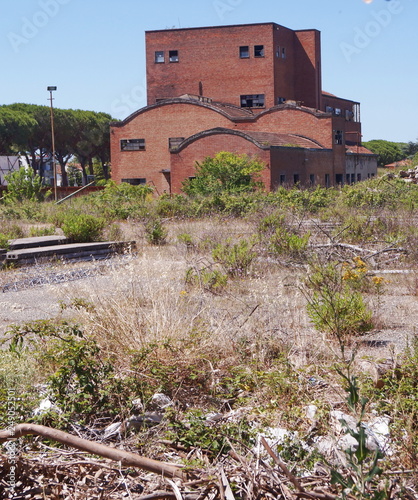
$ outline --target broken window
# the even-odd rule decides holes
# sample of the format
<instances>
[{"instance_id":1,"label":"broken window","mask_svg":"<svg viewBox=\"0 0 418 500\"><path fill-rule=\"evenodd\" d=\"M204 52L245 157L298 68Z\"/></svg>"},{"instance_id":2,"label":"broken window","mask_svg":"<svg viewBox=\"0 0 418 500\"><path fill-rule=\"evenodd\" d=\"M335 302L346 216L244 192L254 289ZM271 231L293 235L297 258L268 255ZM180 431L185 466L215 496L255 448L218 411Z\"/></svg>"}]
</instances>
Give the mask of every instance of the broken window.
<instances>
[{"instance_id":1,"label":"broken window","mask_svg":"<svg viewBox=\"0 0 418 500\"><path fill-rule=\"evenodd\" d=\"M249 46L240 46L239 49L239 54L240 58L248 58L250 57Z\"/></svg>"},{"instance_id":2,"label":"broken window","mask_svg":"<svg viewBox=\"0 0 418 500\"><path fill-rule=\"evenodd\" d=\"M145 149L145 139L131 139L129 140L122 140L120 141L121 151L144 151Z\"/></svg>"},{"instance_id":3,"label":"broken window","mask_svg":"<svg viewBox=\"0 0 418 500\"><path fill-rule=\"evenodd\" d=\"M125 179L121 179L123 183L127 183L131 185L141 185L146 184L146 179L144 178L129 178Z\"/></svg>"},{"instance_id":4,"label":"broken window","mask_svg":"<svg viewBox=\"0 0 418 500\"><path fill-rule=\"evenodd\" d=\"M255 45L254 48L254 57L264 57L264 45Z\"/></svg>"},{"instance_id":5,"label":"broken window","mask_svg":"<svg viewBox=\"0 0 418 500\"><path fill-rule=\"evenodd\" d=\"M177 149L178 147L184 139L184 137L171 137L173 138L169 138L169 149Z\"/></svg>"},{"instance_id":6,"label":"broken window","mask_svg":"<svg viewBox=\"0 0 418 500\"><path fill-rule=\"evenodd\" d=\"M155 54L155 63L163 63L165 62L164 51L156 51Z\"/></svg>"},{"instance_id":7,"label":"broken window","mask_svg":"<svg viewBox=\"0 0 418 500\"><path fill-rule=\"evenodd\" d=\"M169 62L177 62L179 61L179 57L178 50L170 50L169 53Z\"/></svg>"},{"instance_id":8,"label":"broken window","mask_svg":"<svg viewBox=\"0 0 418 500\"><path fill-rule=\"evenodd\" d=\"M335 144L340 145L344 144L343 143L343 131L339 130L336 130L335 133L334 140Z\"/></svg>"},{"instance_id":9,"label":"broken window","mask_svg":"<svg viewBox=\"0 0 418 500\"><path fill-rule=\"evenodd\" d=\"M241 107L253 108L254 107L264 107L265 105L265 98L264 94L257 94L253 95L241 95L240 97Z\"/></svg>"}]
</instances>

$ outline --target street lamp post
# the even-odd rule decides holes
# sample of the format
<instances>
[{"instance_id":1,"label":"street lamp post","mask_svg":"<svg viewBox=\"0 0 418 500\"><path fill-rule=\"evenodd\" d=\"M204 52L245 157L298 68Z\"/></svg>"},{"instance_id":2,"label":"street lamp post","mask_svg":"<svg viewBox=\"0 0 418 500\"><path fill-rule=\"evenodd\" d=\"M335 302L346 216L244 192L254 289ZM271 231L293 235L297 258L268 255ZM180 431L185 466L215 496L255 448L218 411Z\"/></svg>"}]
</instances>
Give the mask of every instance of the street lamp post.
<instances>
[{"instance_id":1,"label":"street lamp post","mask_svg":"<svg viewBox=\"0 0 418 500\"><path fill-rule=\"evenodd\" d=\"M53 167L54 189L54 198L56 202L57 200L57 177L55 157L55 145L54 126L53 103L53 101L52 92L57 90L57 86L48 86L46 90L50 92L50 99L49 97L50 103L51 125L52 147L52 157Z\"/></svg>"}]
</instances>

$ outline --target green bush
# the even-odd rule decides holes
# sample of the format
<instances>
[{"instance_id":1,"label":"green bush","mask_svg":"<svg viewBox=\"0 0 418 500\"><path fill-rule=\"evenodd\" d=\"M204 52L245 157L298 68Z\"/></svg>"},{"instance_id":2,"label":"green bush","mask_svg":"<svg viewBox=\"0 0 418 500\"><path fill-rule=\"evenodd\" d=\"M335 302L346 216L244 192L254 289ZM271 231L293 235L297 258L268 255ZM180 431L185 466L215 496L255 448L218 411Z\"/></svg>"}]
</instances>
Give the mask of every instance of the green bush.
<instances>
[{"instance_id":1,"label":"green bush","mask_svg":"<svg viewBox=\"0 0 418 500\"><path fill-rule=\"evenodd\" d=\"M222 193L239 193L253 191L256 187L260 187L260 183L257 179L257 175L265 168L264 164L256 158L252 158L247 155L239 155L228 152L220 152L213 158L207 156L201 164L197 163L195 178L186 180L183 184L183 191L190 196L219 194Z\"/></svg>"},{"instance_id":2,"label":"green bush","mask_svg":"<svg viewBox=\"0 0 418 500\"><path fill-rule=\"evenodd\" d=\"M40 176L36 174L32 168L21 167L20 169L5 175L5 179L7 182L7 190L4 196L4 200L7 202L21 202L25 200L35 200L39 201L44 199L44 196L42 192L42 182Z\"/></svg>"},{"instance_id":3,"label":"green bush","mask_svg":"<svg viewBox=\"0 0 418 500\"><path fill-rule=\"evenodd\" d=\"M228 280L228 276L224 274L218 270L207 269L203 269L189 268L186 273L186 277L185 281L187 285L199 286L205 290L216 293L216 292L220 292L226 287Z\"/></svg>"},{"instance_id":4,"label":"green bush","mask_svg":"<svg viewBox=\"0 0 418 500\"><path fill-rule=\"evenodd\" d=\"M148 242L153 245L164 245L167 241L168 232L160 218L156 217L152 217L145 223L145 236Z\"/></svg>"},{"instance_id":5,"label":"green bush","mask_svg":"<svg viewBox=\"0 0 418 500\"><path fill-rule=\"evenodd\" d=\"M317 329L332 335L343 345L350 336L365 333L373 328L372 313L366 305L361 292L353 290L345 270L335 263L330 263L325 265L316 265L306 280L306 284L308 295L307 311L310 318Z\"/></svg>"},{"instance_id":6,"label":"green bush","mask_svg":"<svg viewBox=\"0 0 418 500\"><path fill-rule=\"evenodd\" d=\"M246 240L241 240L233 245L229 239L226 244L219 244L213 249L212 254L213 259L218 263L221 264L227 274L234 277L241 277L248 274L250 267L257 256L257 252L253 251L254 244Z\"/></svg>"},{"instance_id":7,"label":"green bush","mask_svg":"<svg viewBox=\"0 0 418 500\"><path fill-rule=\"evenodd\" d=\"M102 235L103 230L105 226L105 220L88 214L82 213L69 212L63 216L60 226L63 231L65 236L75 242L81 243L86 242L99 241Z\"/></svg>"}]
</instances>

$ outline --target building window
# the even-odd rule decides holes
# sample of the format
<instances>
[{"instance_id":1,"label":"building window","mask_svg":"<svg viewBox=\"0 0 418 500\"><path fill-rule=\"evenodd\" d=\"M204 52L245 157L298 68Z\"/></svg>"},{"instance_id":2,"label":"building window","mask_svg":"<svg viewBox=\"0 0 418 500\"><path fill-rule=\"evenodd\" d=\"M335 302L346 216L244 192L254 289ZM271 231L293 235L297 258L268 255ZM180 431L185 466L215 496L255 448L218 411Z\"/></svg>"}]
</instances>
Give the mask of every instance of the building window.
<instances>
[{"instance_id":1,"label":"building window","mask_svg":"<svg viewBox=\"0 0 418 500\"><path fill-rule=\"evenodd\" d=\"M336 130L335 133L334 140L335 144L340 145L344 144L343 143L343 132L340 130Z\"/></svg>"},{"instance_id":2,"label":"building window","mask_svg":"<svg viewBox=\"0 0 418 500\"><path fill-rule=\"evenodd\" d=\"M264 57L264 45L255 45L254 48L254 57Z\"/></svg>"},{"instance_id":3,"label":"building window","mask_svg":"<svg viewBox=\"0 0 418 500\"><path fill-rule=\"evenodd\" d=\"M249 46L240 46L239 49L239 54L240 58L248 58L250 57Z\"/></svg>"},{"instance_id":4,"label":"building window","mask_svg":"<svg viewBox=\"0 0 418 500\"><path fill-rule=\"evenodd\" d=\"M362 179L361 173L357 173L357 182L360 182Z\"/></svg>"},{"instance_id":5,"label":"building window","mask_svg":"<svg viewBox=\"0 0 418 500\"><path fill-rule=\"evenodd\" d=\"M169 138L169 149L177 149L181 142L183 142L184 138L185 137L171 137L173 138Z\"/></svg>"},{"instance_id":6,"label":"building window","mask_svg":"<svg viewBox=\"0 0 418 500\"><path fill-rule=\"evenodd\" d=\"M126 179L122 179L123 184L124 183L127 183L131 185L141 185L146 184L146 179L144 178L130 178Z\"/></svg>"},{"instance_id":7,"label":"building window","mask_svg":"<svg viewBox=\"0 0 418 500\"><path fill-rule=\"evenodd\" d=\"M280 174L280 184L283 185L285 184L286 180L286 175L284 174Z\"/></svg>"},{"instance_id":8,"label":"building window","mask_svg":"<svg viewBox=\"0 0 418 500\"><path fill-rule=\"evenodd\" d=\"M295 185L299 183L300 179L300 178L299 174L294 174L293 177L294 183Z\"/></svg>"},{"instance_id":9,"label":"building window","mask_svg":"<svg viewBox=\"0 0 418 500\"><path fill-rule=\"evenodd\" d=\"M281 55L282 59L286 59L286 49L283 47L281 51Z\"/></svg>"},{"instance_id":10,"label":"building window","mask_svg":"<svg viewBox=\"0 0 418 500\"><path fill-rule=\"evenodd\" d=\"M326 112L328 113L332 113L334 112L334 108L332 107L327 105L325 109Z\"/></svg>"},{"instance_id":11,"label":"building window","mask_svg":"<svg viewBox=\"0 0 418 500\"><path fill-rule=\"evenodd\" d=\"M325 174L325 187L329 188L330 186L330 176L329 174Z\"/></svg>"},{"instance_id":12,"label":"building window","mask_svg":"<svg viewBox=\"0 0 418 500\"><path fill-rule=\"evenodd\" d=\"M336 174L335 178L336 180L336 185L339 186L337 185L342 185L343 183L343 174Z\"/></svg>"},{"instance_id":13,"label":"building window","mask_svg":"<svg viewBox=\"0 0 418 500\"><path fill-rule=\"evenodd\" d=\"M350 174L346 174L346 184L349 185L350 183Z\"/></svg>"},{"instance_id":14,"label":"building window","mask_svg":"<svg viewBox=\"0 0 418 500\"><path fill-rule=\"evenodd\" d=\"M241 95L240 97L241 107L251 108L264 107L265 105L265 98L264 94L256 94L254 95Z\"/></svg>"},{"instance_id":15,"label":"building window","mask_svg":"<svg viewBox=\"0 0 418 500\"><path fill-rule=\"evenodd\" d=\"M342 110L339 108L335 108L334 113L336 114L334 115L340 116L342 114Z\"/></svg>"},{"instance_id":16,"label":"building window","mask_svg":"<svg viewBox=\"0 0 418 500\"><path fill-rule=\"evenodd\" d=\"M145 139L132 139L128 140L121 140L120 143L121 147L121 151L144 151L145 149Z\"/></svg>"},{"instance_id":17,"label":"building window","mask_svg":"<svg viewBox=\"0 0 418 500\"><path fill-rule=\"evenodd\" d=\"M170 50L169 53L169 62L179 62L179 59L178 50Z\"/></svg>"},{"instance_id":18,"label":"building window","mask_svg":"<svg viewBox=\"0 0 418 500\"><path fill-rule=\"evenodd\" d=\"M164 63L165 61L164 51L156 51L155 54L155 63Z\"/></svg>"},{"instance_id":19,"label":"building window","mask_svg":"<svg viewBox=\"0 0 418 500\"><path fill-rule=\"evenodd\" d=\"M310 174L309 178L310 180L310 185L313 186L315 185L315 174Z\"/></svg>"},{"instance_id":20,"label":"building window","mask_svg":"<svg viewBox=\"0 0 418 500\"><path fill-rule=\"evenodd\" d=\"M277 100L277 104L284 104L286 102L286 98L282 97L278 97Z\"/></svg>"}]
</instances>

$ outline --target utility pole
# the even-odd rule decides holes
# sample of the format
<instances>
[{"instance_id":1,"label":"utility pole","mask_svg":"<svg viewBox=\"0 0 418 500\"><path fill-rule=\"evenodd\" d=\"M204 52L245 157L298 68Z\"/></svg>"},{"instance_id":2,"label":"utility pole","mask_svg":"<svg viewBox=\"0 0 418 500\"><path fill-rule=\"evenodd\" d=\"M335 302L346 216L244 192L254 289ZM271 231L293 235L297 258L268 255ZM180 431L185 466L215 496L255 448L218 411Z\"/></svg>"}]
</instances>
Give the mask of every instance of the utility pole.
<instances>
[{"instance_id":1,"label":"utility pole","mask_svg":"<svg viewBox=\"0 0 418 500\"><path fill-rule=\"evenodd\" d=\"M53 105L53 101L52 92L57 90L57 86L48 86L46 90L50 92L50 105L51 125L52 147L52 156L53 168L54 190L54 198L57 202L57 175L55 157L55 143L54 124Z\"/></svg>"}]
</instances>

